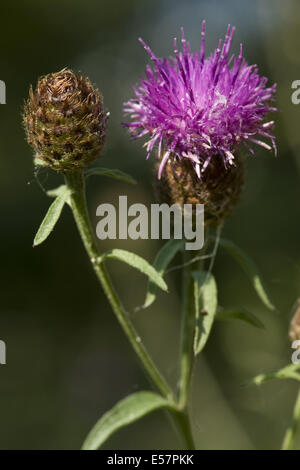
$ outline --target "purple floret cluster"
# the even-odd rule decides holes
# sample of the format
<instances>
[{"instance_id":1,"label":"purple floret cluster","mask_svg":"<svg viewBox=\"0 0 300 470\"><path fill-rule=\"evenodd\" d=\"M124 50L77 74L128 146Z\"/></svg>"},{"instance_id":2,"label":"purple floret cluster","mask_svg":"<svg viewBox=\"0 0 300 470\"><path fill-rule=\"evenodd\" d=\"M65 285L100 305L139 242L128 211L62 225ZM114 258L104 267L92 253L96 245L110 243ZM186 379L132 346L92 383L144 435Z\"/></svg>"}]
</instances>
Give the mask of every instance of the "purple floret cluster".
<instances>
[{"instance_id":1,"label":"purple floret cluster","mask_svg":"<svg viewBox=\"0 0 300 470\"><path fill-rule=\"evenodd\" d=\"M174 42L174 57L161 59L157 57L141 38L140 40L152 60L152 68L149 64L146 69L146 76L134 87L135 97L124 104L124 111L130 115L132 121L124 124L135 138L146 136L147 159L156 147L158 157L161 161L158 174L159 179L167 162L173 159L190 159L199 178L215 155L222 155L225 168L235 163L235 152L240 144L244 144L250 152L254 154L253 143L276 152L275 139L271 132L275 121L265 121L267 113L277 111L272 102L276 86L267 87L267 78L260 76L256 65L249 66L243 57L242 44L238 56L229 55L235 30L229 24L224 42L220 40L217 48L209 57L205 57L205 22L203 22L201 46L199 52L191 52L190 45L185 38L183 28L181 32L181 51L178 50L176 38Z\"/></svg>"}]
</instances>

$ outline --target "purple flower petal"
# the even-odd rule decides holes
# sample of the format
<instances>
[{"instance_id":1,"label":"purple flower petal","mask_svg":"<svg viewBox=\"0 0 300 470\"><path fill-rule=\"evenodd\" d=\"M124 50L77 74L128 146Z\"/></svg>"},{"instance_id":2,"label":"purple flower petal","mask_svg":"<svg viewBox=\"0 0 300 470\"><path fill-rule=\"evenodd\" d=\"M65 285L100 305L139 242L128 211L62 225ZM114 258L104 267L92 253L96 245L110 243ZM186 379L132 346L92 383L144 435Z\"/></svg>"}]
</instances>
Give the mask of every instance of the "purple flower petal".
<instances>
[{"instance_id":1,"label":"purple flower petal","mask_svg":"<svg viewBox=\"0 0 300 470\"><path fill-rule=\"evenodd\" d=\"M234 163L234 154L240 144L244 143L249 152L254 153L246 142L251 142L269 150L273 148L276 155L275 137L269 132L273 127L274 121L263 122L268 113L278 111L270 105L275 93L276 85L267 88L267 78L259 76L256 65L249 66L243 57L242 44L237 57L229 56L235 29L228 26L224 42L220 41L217 48L209 57L205 58L205 21L202 25L200 52L191 52L190 45L185 38L183 28L181 30L181 51L178 50L176 37L174 41L174 57L167 59L158 58L141 38L140 41L149 55L153 65L146 68L146 75L137 85L133 87L136 97L124 104L124 111L131 116L131 122L125 125L133 137L138 138L148 134L149 138L145 145L147 150L147 157L158 145L158 159L164 154L159 170L159 179L168 160L190 158L198 176L205 170L214 156L218 154L223 156L225 167ZM260 139L270 140L271 145Z\"/></svg>"}]
</instances>

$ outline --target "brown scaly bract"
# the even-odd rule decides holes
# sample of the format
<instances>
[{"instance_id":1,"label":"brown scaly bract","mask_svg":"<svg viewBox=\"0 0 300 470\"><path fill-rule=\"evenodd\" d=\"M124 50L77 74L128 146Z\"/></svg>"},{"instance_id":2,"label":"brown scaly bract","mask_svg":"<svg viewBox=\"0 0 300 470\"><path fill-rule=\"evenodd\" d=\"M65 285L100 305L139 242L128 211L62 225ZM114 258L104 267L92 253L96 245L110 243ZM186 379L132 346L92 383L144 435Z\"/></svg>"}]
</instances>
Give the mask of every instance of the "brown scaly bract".
<instances>
[{"instance_id":1,"label":"brown scaly bract","mask_svg":"<svg viewBox=\"0 0 300 470\"><path fill-rule=\"evenodd\" d=\"M187 160L180 160L170 161L167 163L161 179L156 181L156 185L159 201L164 202L169 204L178 203L181 207L185 204L204 204L205 216L205 226L212 225L217 226L223 223L224 219L230 215L235 205L239 199L243 184L244 178L244 165L241 157L236 154L235 164L225 169L221 156L214 156L200 180L195 172L191 162Z\"/></svg>"}]
</instances>

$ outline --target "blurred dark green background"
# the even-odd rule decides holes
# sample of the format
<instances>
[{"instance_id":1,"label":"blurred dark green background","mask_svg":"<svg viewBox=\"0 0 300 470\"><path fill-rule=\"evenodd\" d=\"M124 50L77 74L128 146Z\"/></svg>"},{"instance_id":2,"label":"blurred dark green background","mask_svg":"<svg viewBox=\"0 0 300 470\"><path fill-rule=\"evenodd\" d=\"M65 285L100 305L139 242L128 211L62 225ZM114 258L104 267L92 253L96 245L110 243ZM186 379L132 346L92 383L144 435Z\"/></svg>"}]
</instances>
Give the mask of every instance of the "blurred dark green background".
<instances>
[{"instance_id":1,"label":"blurred dark green background","mask_svg":"<svg viewBox=\"0 0 300 470\"><path fill-rule=\"evenodd\" d=\"M199 47L202 18L207 20L207 51L212 51L230 23L237 27L234 49L242 42L248 62L259 64L260 71L278 84L278 112L276 119L278 157L258 148L255 158L249 156L247 182L242 200L225 228L225 235L245 249L258 263L280 314L269 313L261 306L248 281L230 258L220 252L214 270L219 284L220 303L225 307L242 306L254 312L267 325L264 331L237 322L216 324L205 353L198 361L194 376L192 398L194 431L199 448L222 449L278 448L290 419L297 386L289 382L270 383L258 389L245 386L246 381L258 373L276 369L290 362L291 350L287 335L290 308L300 293L299 220L300 133L299 128L300 108L291 103L291 82L300 78L300 3L296 0L242 0L111 0L64 0L11 2L3 0L1 4L1 29L0 33L1 75L7 86L7 105L1 105L0 153L1 267L0 338L7 344L7 364L0 366L0 449L77 449L96 420L120 398L149 386L99 287L80 242L69 209L65 209L55 231L45 244L32 250L32 239L50 202L34 179L31 151L25 141L21 123L21 109L30 84L35 84L38 76L59 70L66 66L85 73L103 92L106 106L111 112L107 145L101 165L128 171L140 182L135 188L107 179L93 179L89 184L89 204L94 223L96 206L102 202L116 202L119 194L127 194L130 202L150 203L152 199L152 169L154 157L147 162L140 142L133 142L122 127L122 102L132 96L131 85L143 74L148 58L137 39L141 35L160 57L172 52L172 40L182 25L194 49ZM169 276L170 295L162 294L151 309L133 314L133 320L153 357L172 384L176 384L178 368L179 302L177 276ZM157 412L117 434L105 445L111 449L180 448L181 443L164 414ZM127 307L131 311L142 303L146 285L145 278L124 265L111 261L112 274ZM103 242L103 248L120 247L135 251L151 261L162 243L158 241L129 241ZM60 177L43 170L38 177L44 187L50 188L60 183Z\"/></svg>"}]
</instances>

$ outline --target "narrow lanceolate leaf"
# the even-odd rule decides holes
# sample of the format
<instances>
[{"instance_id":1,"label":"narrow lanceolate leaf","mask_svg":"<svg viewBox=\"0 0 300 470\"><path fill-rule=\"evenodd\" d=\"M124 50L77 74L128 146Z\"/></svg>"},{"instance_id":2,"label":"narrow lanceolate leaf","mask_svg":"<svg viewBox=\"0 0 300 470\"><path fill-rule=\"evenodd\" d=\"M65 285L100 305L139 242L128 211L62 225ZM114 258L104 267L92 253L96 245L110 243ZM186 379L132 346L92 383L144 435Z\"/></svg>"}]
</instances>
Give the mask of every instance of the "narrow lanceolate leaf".
<instances>
[{"instance_id":1,"label":"narrow lanceolate leaf","mask_svg":"<svg viewBox=\"0 0 300 470\"><path fill-rule=\"evenodd\" d=\"M153 266L162 277L167 267L180 249L182 248L184 243L183 240L179 240L171 239L159 250L154 261ZM147 288L146 296L144 304L139 309L147 308L153 303L156 297L156 288L157 290L156 284L149 280Z\"/></svg>"},{"instance_id":2,"label":"narrow lanceolate leaf","mask_svg":"<svg viewBox=\"0 0 300 470\"><path fill-rule=\"evenodd\" d=\"M88 435L82 447L83 450L95 450L100 448L109 437L121 428L136 421L146 415L157 409L170 407L169 402L156 393L145 391L132 394L119 402L110 410L103 415Z\"/></svg>"},{"instance_id":3,"label":"narrow lanceolate leaf","mask_svg":"<svg viewBox=\"0 0 300 470\"><path fill-rule=\"evenodd\" d=\"M119 260L124 262L143 273L156 285L163 290L167 292L167 286L165 282L160 273L143 258L131 252L124 250L118 249L114 249L107 252L102 256L102 259L108 259L110 258Z\"/></svg>"},{"instance_id":4,"label":"narrow lanceolate leaf","mask_svg":"<svg viewBox=\"0 0 300 470\"><path fill-rule=\"evenodd\" d=\"M51 190L48 190L46 194L50 197L56 198L56 197L61 195L64 194L67 189L67 186L65 185L61 185Z\"/></svg>"},{"instance_id":5,"label":"narrow lanceolate leaf","mask_svg":"<svg viewBox=\"0 0 300 470\"><path fill-rule=\"evenodd\" d=\"M250 259L246 253L233 243L230 241L220 238L220 245L228 251L241 266L250 279L254 288L264 305L271 310L275 310L274 306L271 302L267 294L260 275L256 266L254 262Z\"/></svg>"},{"instance_id":6,"label":"narrow lanceolate leaf","mask_svg":"<svg viewBox=\"0 0 300 470\"><path fill-rule=\"evenodd\" d=\"M137 184L136 180L133 177L122 171L117 169L112 169L96 167L97 168L91 168L85 171L85 176L86 178L93 175L104 176L105 176L131 184Z\"/></svg>"},{"instance_id":7,"label":"narrow lanceolate leaf","mask_svg":"<svg viewBox=\"0 0 300 470\"><path fill-rule=\"evenodd\" d=\"M300 364L291 364L277 371L269 373L263 374L261 374L257 376L250 382L251 384L260 385L271 380L282 379L291 379L295 380L300 381L300 374L299 372L300 368Z\"/></svg>"},{"instance_id":8,"label":"narrow lanceolate leaf","mask_svg":"<svg viewBox=\"0 0 300 470\"><path fill-rule=\"evenodd\" d=\"M217 288L215 280L212 274L202 271L194 271L192 274L194 279L197 283L197 288L199 300L199 307L196 306L196 319L194 343L194 354L197 355L202 351L208 339L215 317L218 303L217 300Z\"/></svg>"},{"instance_id":9,"label":"narrow lanceolate leaf","mask_svg":"<svg viewBox=\"0 0 300 470\"><path fill-rule=\"evenodd\" d=\"M50 234L54 228L61 214L64 205L70 195L70 191L66 187L66 190L62 192L59 196L58 195L50 206L47 212L45 217L42 222L34 239L33 247L34 247L40 244L45 241Z\"/></svg>"},{"instance_id":10,"label":"narrow lanceolate leaf","mask_svg":"<svg viewBox=\"0 0 300 470\"><path fill-rule=\"evenodd\" d=\"M252 313L244 309L236 309L226 310L220 309L217 313L216 319L219 320L230 320L235 319L243 321L255 327L263 329L264 327L263 323Z\"/></svg>"}]
</instances>

